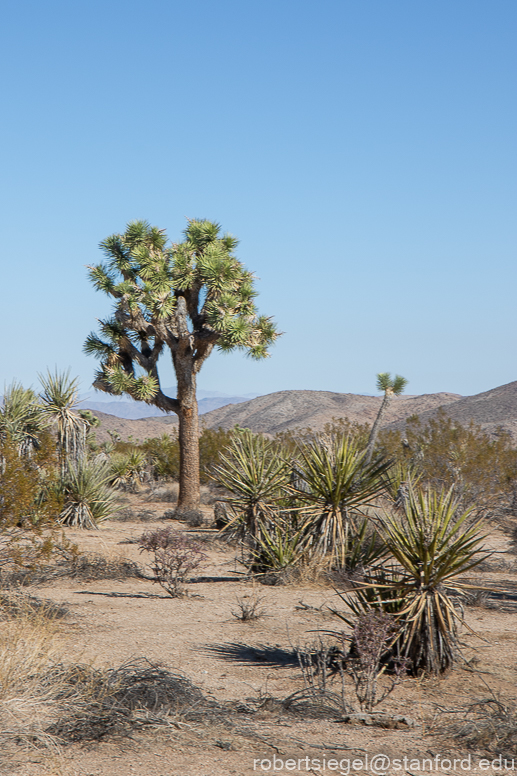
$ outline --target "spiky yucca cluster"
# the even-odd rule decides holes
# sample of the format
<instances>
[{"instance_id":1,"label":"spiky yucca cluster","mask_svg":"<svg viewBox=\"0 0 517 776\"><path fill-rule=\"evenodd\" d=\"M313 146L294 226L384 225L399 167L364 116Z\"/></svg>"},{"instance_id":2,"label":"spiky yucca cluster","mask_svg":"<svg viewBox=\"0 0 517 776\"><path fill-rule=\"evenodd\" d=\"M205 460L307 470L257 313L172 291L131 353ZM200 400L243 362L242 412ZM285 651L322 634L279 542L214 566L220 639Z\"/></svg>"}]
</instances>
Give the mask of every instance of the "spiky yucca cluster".
<instances>
[{"instance_id":1,"label":"spiky yucca cluster","mask_svg":"<svg viewBox=\"0 0 517 776\"><path fill-rule=\"evenodd\" d=\"M254 277L233 254L238 241L230 235L220 235L220 225L204 220L191 220L186 228L184 243L168 245L165 232L144 221L131 221L124 234L111 235L101 245L107 262L90 268L90 278L95 288L103 291L116 300L114 317L100 322L100 336L92 332L85 342L85 351L101 359L101 367L95 382L96 387L114 394L127 393L137 400L155 403L160 390L156 364L166 345L171 349L174 363L187 355L191 358L193 372L197 373L215 345L225 352L241 347L257 359L268 355L267 348L278 335L271 319L257 314L255 303Z\"/></svg>"}]
</instances>

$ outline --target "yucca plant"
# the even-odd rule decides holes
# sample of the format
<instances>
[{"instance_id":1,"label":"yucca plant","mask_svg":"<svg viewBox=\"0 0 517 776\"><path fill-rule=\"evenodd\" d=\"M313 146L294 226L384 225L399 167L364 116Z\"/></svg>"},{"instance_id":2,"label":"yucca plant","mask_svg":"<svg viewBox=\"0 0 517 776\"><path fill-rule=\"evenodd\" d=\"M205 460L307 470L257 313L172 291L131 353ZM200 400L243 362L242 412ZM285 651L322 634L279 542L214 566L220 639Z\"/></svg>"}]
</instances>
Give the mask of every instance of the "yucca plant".
<instances>
[{"instance_id":1,"label":"yucca plant","mask_svg":"<svg viewBox=\"0 0 517 776\"><path fill-rule=\"evenodd\" d=\"M19 383L15 381L4 392L3 405L0 409L0 439L9 439L16 445L19 456L29 455L39 446L41 434L48 424L37 396L32 389L26 389Z\"/></svg>"},{"instance_id":2,"label":"yucca plant","mask_svg":"<svg viewBox=\"0 0 517 776\"><path fill-rule=\"evenodd\" d=\"M259 534L258 521L270 515L271 506L285 496L290 470L289 463L281 457L275 445L263 436L253 433L248 429L241 429L236 432L230 445L220 455L220 464L213 467L212 479L232 494L227 500L236 515L225 528L241 522L251 538L255 540Z\"/></svg>"},{"instance_id":3,"label":"yucca plant","mask_svg":"<svg viewBox=\"0 0 517 776\"><path fill-rule=\"evenodd\" d=\"M62 482L62 488L64 500L64 506L60 514L60 522L66 526L90 529L96 529L99 524L109 519L118 511L119 507L114 492L109 485L110 473L109 469L104 463L98 464L82 461L75 467L71 467L65 475Z\"/></svg>"},{"instance_id":4,"label":"yucca plant","mask_svg":"<svg viewBox=\"0 0 517 776\"><path fill-rule=\"evenodd\" d=\"M299 518L298 514L287 511L272 511L267 519L258 519L257 524L257 531L255 547L251 550L251 567L253 571L264 572L272 571L276 572L295 567L304 559L310 539L310 535L307 530L307 521Z\"/></svg>"},{"instance_id":5,"label":"yucca plant","mask_svg":"<svg viewBox=\"0 0 517 776\"><path fill-rule=\"evenodd\" d=\"M490 555L482 546L485 537L481 534L479 524L470 524L471 510L461 511L452 491L438 493L432 490L417 492L410 486L402 515L383 514L382 521L384 544L398 565L388 569L378 569L372 573L365 584L358 586L353 596L342 596L356 616L370 608L392 613L400 623L400 634L396 647L397 653L407 659L412 674L442 674L453 665L457 649L458 626L463 620L455 602L456 595L474 587L458 578L478 565Z\"/></svg>"},{"instance_id":6,"label":"yucca plant","mask_svg":"<svg viewBox=\"0 0 517 776\"><path fill-rule=\"evenodd\" d=\"M111 461L111 469L110 484L116 488L125 488L132 491L136 491L140 489L145 471L147 466L147 457L144 451L133 450L124 455L114 456Z\"/></svg>"},{"instance_id":7,"label":"yucca plant","mask_svg":"<svg viewBox=\"0 0 517 776\"><path fill-rule=\"evenodd\" d=\"M377 458L370 463L366 462L365 453L351 437L339 434L328 437L320 436L301 448L295 466L296 484L290 486L291 493L307 506L307 512L310 516L315 549L323 554L331 553L339 566L345 566L351 538L350 533L352 516L373 505L384 489L390 462L382 458Z\"/></svg>"},{"instance_id":8,"label":"yucca plant","mask_svg":"<svg viewBox=\"0 0 517 776\"><path fill-rule=\"evenodd\" d=\"M333 579L356 579L378 566L380 562L384 560L388 552L384 543L378 533L372 526L372 521L367 518L363 519L350 525L349 530L344 565L335 569Z\"/></svg>"},{"instance_id":9,"label":"yucca plant","mask_svg":"<svg viewBox=\"0 0 517 776\"><path fill-rule=\"evenodd\" d=\"M70 378L69 372L56 373L53 374L49 372L45 375L39 375L43 390L40 396L43 408L51 423L56 427L61 476L64 477L71 468L76 466L84 459L86 448L86 436L88 425L88 421L82 418L77 409L78 405L78 380Z\"/></svg>"},{"instance_id":10,"label":"yucca plant","mask_svg":"<svg viewBox=\"0 0 517 776\"><path fill-rule=\"evenodd\" d=\"M452 596L471 586L458 580L459 576L473 569L490 555L481 548L485 537L481 534L479 523L469 524L472 509L462 512L452 490L442 494L432 490L418 492L410 485L401 518L385 512L383 519L384 539L387 548L402 569L401 580L396 586L405 605L398 616L404 620L403 636L403 653L410 660L413 672L442 673L452 666L455 654L457 626L461 618Z\"/></svg>"},{"instance_id":11,"label":"yucca plant","mask_svg":"<svg viewBox=\"0 0 517 776\"><path fill-rule=\"evenodd\" d=\"M332 613L347 624L352 630L355 626L356 619L370 612L378 612L398 616L403 609L405 604L399 593L403 583L402 576L399 569L392 564L385 564L372 566L361 581L349 580L354 590L346 593L336 591L339 598L346 604L347 610L341 611L331 607Z\"/></svg>"}]
</instances>

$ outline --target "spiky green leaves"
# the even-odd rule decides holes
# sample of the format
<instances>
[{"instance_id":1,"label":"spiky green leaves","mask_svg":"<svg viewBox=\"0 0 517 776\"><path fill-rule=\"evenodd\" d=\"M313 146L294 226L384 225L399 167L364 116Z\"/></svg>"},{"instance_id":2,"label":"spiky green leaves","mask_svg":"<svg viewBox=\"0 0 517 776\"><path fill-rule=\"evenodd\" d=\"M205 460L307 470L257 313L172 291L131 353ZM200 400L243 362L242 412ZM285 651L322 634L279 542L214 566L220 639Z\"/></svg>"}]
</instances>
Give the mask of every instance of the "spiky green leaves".
<instances>
[{"instance_id":1,"label":"spiky green leaves","mask_svg":"<svg viewBox=\"0 0 517 776\"><path fill-rule=\"evenodd\" d=\"M392 613L400 626L400 635L397 641L397 653L408 659L411 673L441 674L454 664L457 648L457 625L463 621L455 596L473 586L460 577L475 568L490 555L483 547L485 537L481 534L479 523L472 524L470 510L462 511L452 491L416 490L409 484L402 511L397 515L386 512L382 518L382 536L385 548L396 561L396 566L382 569L378 568L364 578L364 583L358 586L352 598L343 597L354 612L380 610Z\"/></svg>"},{"instance_id":2,"label":"spiky green leaves","mask_svg":"<svg viewBox=\"0 0 517 776\"><path fill-rule=\"evenodd\" d=\"M383 490L390 463L383 459L377 459L372 462L367 462L365 453L354 440L344 435L339 434L329 437L322 436L303 446L300 450L296 467L298 485L291 488L293 494L309 505L314 535L320 552L331 553L341 565L346 566L349 554L349 534L351 515L359 513L366 507L373 505Z\"/></svg>"},{"instance_id":3,"label":"spiky green leaves","mask_svg":"<svg viewBox=\"0 0 517 776\"><path fill-rule=\"evenodd\" d=\"M102 378L111 388L113 393L117 395L126 393L136 400L148 403L151 403L156 395L159 387L157 379L150 375L144 375L137 377L127 373L120 366L108 367L103 371Z\"/></svg>"},{"instance_id":4,"label":"spiky green leaves","mask_svg":"<svg viewBox=\"0 0 517 776\"><path fill-rule=\"evenodd\" d=\"M215 345L225 352L238 348L245 349L252 358L260 359L267 356L269 347L279 335L271 318L258 315L255 303L254 277L233 254L238 241L230 235L220 235L220 225L204 220L190 220L186 230L184 243L168 246L165 233L145 221L135 221L128 224L125 233L112 235L101 243L107 262L90 268L90 278L95 288L103 291L117 300L115 318L101 322L101 336L91 332L84 346L85 352L100 358L102 367L97 382L99 388L117 393L124 392L145 401L152 401L155 393L156 362L166 341L173 353L179 348L191 358L193 372L197 372ZM149 373L152 382L134 376L134 363ZM186 314L179 309L178 302L179 297L184 297Z\"/></svg>"},{"instance_id":5,"label":"spiky green leaves","mask_svg":"<svg viewBox=\"0 0 517 776\"><path fill-rule=\"evenodd\" d=\"M16 381L6 389L3 399L3 405L0 409L0 439L6 439L7 437L19 447L20 452L27 453L38 446L40 433L48 422L36 395L31 389L24 389L22 385Z\"/></svg>"},{"instance_id":6,"label":"spiky green leaves","mask_svg":"<svg viewBox=\"0 0 517 776\"><path fill-rule=\"evenodd\" d=\"M278 455L278 451L272 442L260 435L254 434L248 429L239 429L225 452L220 454L220 463L213 468L212 478L232 494L228 500L237 515L233 522L242 522L253 537L258 529L257 519L262 515L270 515L270 506L283 497L288 483L289 471L289 464Z\"/></svg>"},{"instance_id":7,"label":"spiky green leaves","mask_svg":"<svg viewBox=\"0 0 517 776\"><path fill-rule=\"evenodd\" d=\"M485 538L480 534L479 524L468 526L471 509L461 514L458 501L451 490L446 493L438 493L434 491L416 491L410 483L408 489L408 496L405 502L403 517L386 514L383 519L386 545L390 552L417 586L434 589L473 568L486 558L486 554L479 552Z\"/></svg>"},{"instance_id":8,"label":"spiky green leaves","mask_svg":"<svg viewBox=\"0 0 517 776\"><path fill-rule=\"evenodd\" d=\"M394 395L400 395L404 390L408 383L407 379L397 374L393 379L390 373L379 373L377 376L377 389L385 393L390 393Z\"/></svg>"}]
</instances>

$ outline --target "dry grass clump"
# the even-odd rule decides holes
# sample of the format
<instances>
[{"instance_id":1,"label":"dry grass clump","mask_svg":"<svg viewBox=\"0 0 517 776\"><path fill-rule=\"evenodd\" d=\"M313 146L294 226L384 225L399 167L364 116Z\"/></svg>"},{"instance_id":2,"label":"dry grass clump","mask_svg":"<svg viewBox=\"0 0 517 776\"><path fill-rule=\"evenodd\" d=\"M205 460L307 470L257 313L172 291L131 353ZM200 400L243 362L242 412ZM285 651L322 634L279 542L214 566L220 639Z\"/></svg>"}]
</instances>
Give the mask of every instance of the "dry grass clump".
<instances>
[{"instance_id":1,"label":"dry grass clump","mask_svg":"<svg viewBox=\"0 0 517 776\"><path fill-rule=\"evenodd\" d=\"M489 697L474 702L461 712L462 718L444 727L440 732L454 737L461 745L474 750L482 750L492 753L515 756L517 752L517 704L513 701L506 702L491 692Z\"/></svg>"},{"instance_id":2,"label":"dry grass clump","mask_svg":"<svg viewBox=\"0 0 517 776\"><path fill-rule=\"evenodd\" d=\"M156 487L151 487L147 499L152 502L162 502L173 503L177 501L179 492L179 487L178 483L170 483L166 485L162 483Z\"/></svg>"},{"instance_id":3,"label":"dry grass clump","mask_svg":"<svg viewBox=\"0 0 517 776\"><path fill-rule=\"evenodd\" d=\"M63 556L51 563L42 563L37 566L21 566L14 564L3 569L0 573L0 589L8 589L45 584L58 579L69 578L87 580L99 580L104 579L123 580L131 578L145 578L145 574L139 564L120 555L107 556L92 552L77 554L69 554Z\"/></svg>"},{"instance_id":4,"label":"dry grass clump","mask_svg":"<svg viewBox=\"0 0 517 776\"><path fill-rule=\"evenodd\" d=\"M27 611L23 612L21 606L9 615L5 610L0 635L0 750L10 742L37 743L55 746L55 739L46 730L57 718L60 710L55 697L55 689L45 685L45 678L60 655L61 648L55 618L48 617L48 610L30 611L31 603L27 602Z\"/></svg>"},{"instance_id":5,"label":"dry grass clump","mask_svg":"<svg viewBox=\"0 0 517 776\"><path fill-rule=\"evenodd\" d=\"M0 609L2 620L0 631L0 752L6 754L16 744L56 748L69 742L99 740L107 736L125 734L148 727L165 726L180 727L180 721L193 722L224 721L226 711L215 702L204 697L201 691L188 680L144 659L130 661L117 668L95 668L90 665L65 664L63 660L63 647L58 630L59 608L38 599L18 593L14 595L2 594Z\"/></svg>"},{"instance_id":6,"label":"dry grass clump","mask_svg":"<svg viewBox=\"0 0 517 776\"><path fill-rule=\"evenodd\" d=\"M68 615L69 611L66 605L57 603L48 599L43 599L27 594L20 590L15 591L0 591L0 621L24 617L30 620L36 618L41 618L46 621L51 621L64 618Z\"/></svg>"},{"instance_id":7,"label":"dry grass clump","mask_svg":"<svg viewBox=\"0 0 517 776\"><path fill-rule=\"evenodd\" d=\"M129 507L120 510L112 519L118 522L152 522L158 519L156 513L152 510L134 510Z\"/></svg>"},{"instance_id":8,"label":"dry grass clump","mask_svg":"<svg viewBox=\"0 0 517 776\"><path fill-rule=\"evenodd\" d=\"M179 720L187 722L204 722L220 718L224 710L214 702L204 697L201 691L188 680L142 658L128 662L117 668L96 669L86 665L72 666L59 665L45 678L49 688L58 688L57 699L65 702L69 707L68 712L51 725L47 732L64 742L90 741L99 740L107 736L124 734L147 727L166 726L178 726Z\"/></svg>"},{"instance_id":9,"label":"dry grass clump","mask_svg":"<svg viewBox=\"0 0 517 776\"><path fill-rule=\"evenodd\" d=\"M251 595L244 595L241 597L237 596L237 609L231 610L231 614L237 619L243 622L247 622L254 621L266 615L267 610L263 607L261 605L265 598L252 593Z\"/></svg>"},{"instance_id":10,"label":"dry grass clump","mask_svg":"<svg viewBox=\"0 0 517 776\"><path fill-rule=\"evenodd\" d=\"M139 564L132 560L118 555L107 556L97 553L92 552L79 555L74 559L66 573L62 576L91 580L109 579L122 580L130 578L144 578L145 576Z\"/></svg>"}]
</instances>

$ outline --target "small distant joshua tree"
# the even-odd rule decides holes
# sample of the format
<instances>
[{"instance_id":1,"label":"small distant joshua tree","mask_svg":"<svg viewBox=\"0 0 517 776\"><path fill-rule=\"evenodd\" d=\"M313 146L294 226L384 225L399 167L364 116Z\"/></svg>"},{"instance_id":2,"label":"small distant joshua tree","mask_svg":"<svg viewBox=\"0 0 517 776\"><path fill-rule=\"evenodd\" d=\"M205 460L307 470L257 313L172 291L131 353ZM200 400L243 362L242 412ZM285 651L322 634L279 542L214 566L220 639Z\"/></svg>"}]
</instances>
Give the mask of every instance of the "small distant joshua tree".
<instances>
[{"instance_id":1,"label":"small distant joshua tree","mask_svg":"<svg viewBox=\"0 0 517 776\"><path fill-rule=\"evenodd\" d=\"M384 392L384 397L377 416L373 425L368 442L366 456L366 462L370 463L380 427L383 418L387 410L392 397L400 395L404 390L408 382L404 377L397 375L392 378L390 373L379 373L377 376L377 389Z\"/></svg>"}]
</instances>

